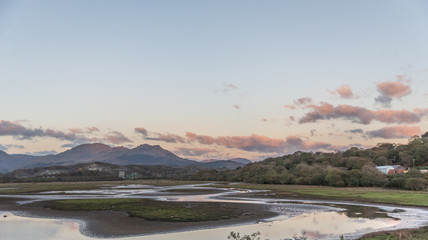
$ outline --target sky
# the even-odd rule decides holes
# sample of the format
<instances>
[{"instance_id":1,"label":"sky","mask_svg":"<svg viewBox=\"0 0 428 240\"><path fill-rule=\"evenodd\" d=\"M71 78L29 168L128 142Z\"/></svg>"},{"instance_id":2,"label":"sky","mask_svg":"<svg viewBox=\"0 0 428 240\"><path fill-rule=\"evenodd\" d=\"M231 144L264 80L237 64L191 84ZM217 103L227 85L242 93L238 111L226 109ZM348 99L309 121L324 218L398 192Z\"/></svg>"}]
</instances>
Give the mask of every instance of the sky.
<instances>
[{"instance_id":1,"label":"sky","mask_svg":"<svg viewBox=\"0 0 428 240\"><path fill-rule=\"evenodd\" d=\"M248 0L188 1L184 0L140 1L85 0L63 1L0 0L0 149L11 154L22 153L40 155L59 153L80 144L100 142L113 146L135 147L141 144L158 145L182 157L196 160L244 157L255 160L302 151L338 151L352 147L367 148L382 142L405 144L410 137L428 132L428 2L415 0L317 1L260 1Z\"/></svg>"}]
</instances>

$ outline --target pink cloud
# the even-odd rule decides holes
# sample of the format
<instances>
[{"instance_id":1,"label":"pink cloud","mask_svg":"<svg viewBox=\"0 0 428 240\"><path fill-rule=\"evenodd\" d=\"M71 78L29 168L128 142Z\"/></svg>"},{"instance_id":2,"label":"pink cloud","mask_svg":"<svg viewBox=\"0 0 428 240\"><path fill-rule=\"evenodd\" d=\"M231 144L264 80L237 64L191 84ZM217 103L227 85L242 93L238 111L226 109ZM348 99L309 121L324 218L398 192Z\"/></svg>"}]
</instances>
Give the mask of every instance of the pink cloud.
<instances>
[{"instance_id":1,"label":"pink cloud","mask_svg":"<svg viewBox=\"0 0 428 240\"><path fill-rule=\"evenodd\" d=\"M143 137L146 137L148 134L146 129L142 127L136 127L138 128L134 128L134 131L138 133L143 135Z\"/></svg>"},{"instance_id":2,"label":"pink cloud","mask_svg":"<svg viewBox=\"0 0 428 240\"><path fill-rule=\"evenodd\" d=\"M116 131L113 131L111 132L105 136L105 141L109 143L116 144L121 144L129 142L133 142L132 141L121 133Z\"/></svg>"},{"instance_id":3,"label":"pink cloud","mask_svg":"<svg viewBox=\"0 0 428 240\"><path fill-rule=\"evenodd\" d=\"M235 104L232 106L236 109L240 109L241 107L239 105Z\"/></svg>"},{"instance_id":4,"label":"pink cloud","mask_svg":"<svg viewBox=\"0 0 428 240\"><path fill-rule=\"evenodd\" d=\"M318 142L304 141L299 137L295 136L289 136L285 139L269 138L269 137L253 134L249 136L225 136L215 137L204 135L199 135L191 132L187 132L186 136L190 142L197 142L201 144L223 146L223 147L240 149L247 151L270 152L276 152L281 154L286 153L291 153L297 151L317 151L321 150L330 151L334 150L335 147L330 144L322 142Z\"/></svg>"},{"instance_id":5,"label":"pink cloud","mask_svg":"<svg viewBox=\"0 0 428 240\"><path fill-rule=\"evenodd\" d=\"M382 138L386 139L401 138L409 138L416 135L420 135L421 131L419 127L413 126L393 126L389 127L385 127L378 130L372 131L367 132L367 135L372 138Z\"/></svg>"},{"instance_id":6,"label":"pink cloud","mask_svg":"<svg viewBox=\"0 0 428 240\"><path fill-rule=\"evenodd\" d=\"M375 111L369 110L365 108L347 105L342 104L335 107L333 105L326 103L322 103L318 105L311 105L307 106L313 110L304 115L299 121L299 123L303 123L316 122L317 120L330 119L344 119L363 124L368 124L374 120L385 123L415 123L420 121L421 114L417 112L411 112L407 110L379 110Z\"/></svg>"},{"instance_id":7,"label":"pink cloud","mask_svg":"<svg viewBox=\"0 0 428 240\"><path fill-rule=\"evenodd\" d=\"M333 91L333 93L337 94L342 98L349 99L354 97L354 94L349 85L341 85L341 86Z\"/></svg>"},{"instance_id":8,"label":"pink cloud","mask_svg":"<svg viewBox=\"0 0 428 240\"><path fill-rule=\"evenodd\" d=\"M209 153L214 153L218 151L214 149L204 148L193 148L179 147L181 148L176 148L176 150L174 152L180 155L188 156L197 157L205 155Z\"/></svg>"},{"instance_id":9,"label":"pink cloud","mask_svg":"<svg viewBox=\"0 0 428 240\"><path fill-rule=\"evenodd\" d=\"M303 98L298 98L298 99L293 101L293 104L290 104L284 105L284 108L292 109L293 110L297 108L298 107L306 106L308 104L313 102L312 98L306 97L301 97Z\"/></svg>"},{"instance_id":10,"label":"pink cloud","mask_svg":"<svg viewBox=\"0 0 428 240\"><path fill-rule=\"evenodd\" d=\"M381 105L381 106L389 108L394 97L395 98L400 98L404 96L408 95L411 93L411 89L410 85L407 85L399 81L392 81L388 82L384 82L380 83L377 85L377 89L380 94L381 95L375 98L375 102ZM404 79L404 77L400 75L396 76L400 79Z\"/></svg>"},{"instance_id":11,"label":"pink cloud","mask_svg":"<svg viewBox=\"0 0 428 240\"><path fill-rule=\"evenodd\" d=\"M295 105L305 105L311 103L313 101L312 98L306 97L301 97L303 98L299 98L296 100L294 102Z\"/></svg>"},{"instance_id":12,"label":"pink cloud","mask_svg":"<svg viewBox=\"0 0 428 240\"><path fill-rule=\"evenodd\" d=\"M178 135L169 133L165 134L158 133L154 133L155 136L153 137L146 137L145 139L149 140L160 141L171 143L184 143L186 142L185 138L182 137Z\"/></svg>"},{"instance_id":13,"label":"pink cloud","mask_svg":"<svg viewBox=\"0 0 428 240\"><path fill-rule=\"evenodd\" d=\"M70 132L78 134L85 133L90 133L99 132L99 129L98 128L93 126L94 127L80 128L73 128L69 129Z\"/></svg>"},{"instance_id":14,"label":"pink cloud","mask_svg":"<svg viewBox=\"0 0 428 240\"><path fill-rule=\"evenodd\" d=\"M396 81L392 81L390 82L383 82L378 84L377 87L378 91L383 95L390 97L402 97L410 94L411 93L411 89L410 85L406 85L401 82Z\"/></svg>"},{"instance_id":15,"label":"pink cloud","mask_svg":"<svg viewBox=\"0 0 428 240\"><path fill-rule=\"evenodd\" d=\"M134 128L134 131L142 135L143 139L155 141L161 141L171 143L184 143L186 142L185 138L182 137L178 135L169 133L165 134L160 133L152 132L149 133L146 128L141 127L137 127L139 128Z\"/></svg>"},{"instance_id":16,"label":"pink cloud","mask_svg":"<svg viewBox=\"0 0 428 240\"><path fill-rule=\"evenodd\" d=\"M249 151L276 151L284 142L284 140L272 138L267 137L254 134L250 136L225 136L215 137L204 135L198 135L194 133L188 132L187 131L186 136L190 141L194 141L203 144L214 144L225 147L230 148L235 148L244 150Z\"/></svg>"},{"instance_id":17,"label":"pink cloud","mask_svg":"<svg viewBox=\"0 0 428 240\"><path fill-rule=\"evenodd\" d=\"M293 110L296 109L296 106L292 104L291 104L284 105L284 108L291 109Z\"/></svg>"}]
</instances>

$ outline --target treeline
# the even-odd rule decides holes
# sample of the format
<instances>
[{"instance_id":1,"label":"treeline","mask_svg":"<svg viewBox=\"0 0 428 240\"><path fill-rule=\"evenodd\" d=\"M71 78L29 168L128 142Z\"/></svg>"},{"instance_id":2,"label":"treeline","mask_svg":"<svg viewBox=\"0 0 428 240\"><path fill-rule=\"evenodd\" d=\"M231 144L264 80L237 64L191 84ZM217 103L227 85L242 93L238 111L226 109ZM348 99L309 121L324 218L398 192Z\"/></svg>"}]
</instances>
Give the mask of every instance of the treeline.
<instances>
[{"instance_id":1,"label":"treeline","mask_svg":"<svg viewBox=\"0 0 428 240\"><path fill-rule=\"evenodd\" d=\"M0 174L0 183L21 182L60 182L83 181L110 181L134 179L161 179L182 180L187 179L201 170L201 168L192 166L181 168L177 168L161 165L132 165L122 166L105 163L92 163L88 164L80 164L65 166L56 166L27 169L21 169L5 174ZM120 176L120 172L124 172L124 176Z\"/></svg>"},{"instance_id":2,"label":"treeline","mask_svg":"<svg viewBox=\"0 0 428 240\"><path fill-rule=\"evenodd\" d=\"M420 173L416 168L412 169L406 174L384 175L376 169L376 166L387 165L401 165L406 168L416 166L421 166L428 165L428 133L421 136L423 137L416 136L410 139L408 144L400 145L387 143L379 144L375 147L370 149L360 149L355 147L343 152L332 153L312 152L298 152L280 157L274 158L269 158L263 161L246 165L245 167L234 170L203 170L192 176L191 179L200 180L241 181L267 184L292 184L315 185L342 187L381 187L405 189L420 190L425 189L428 179L428 175Z\"/></svg>"},{"instance_id":3,"label":"treeline","mask_svg":"<svg viewBox=\"0 0 428 240\"><path fill-rule=\"evenodd\" d=\"M89 181L135 179L160 179L185 180L234 181L240 181L267 184L292 184L315 185L342 187L381 187L402 189L421 190L425 189L428 181L428 174L422 174L417 168L428 167L428 132L423 135L410 138L408 144L401 145L386 143L379 144L375 147L370 149L360 149L354 147L346 151L333 153L313 152L299 152L275 158L269 158L259 162L247 164L243 167L234 170L220 169L205 169L195 166L180 168L157 165L135 165L121 166L103 163L95 163L101 170L91 170L90 164L80 164L69 166L62 166L28 169L22 169L6 174L0 174L0 182L36 182L71 181ZM412 168L407 174L384 175L375 168L382 165L400 165L406 168ZM121 171L125 172L125 177L118 176Z\"/></svg>"}]
</instances>

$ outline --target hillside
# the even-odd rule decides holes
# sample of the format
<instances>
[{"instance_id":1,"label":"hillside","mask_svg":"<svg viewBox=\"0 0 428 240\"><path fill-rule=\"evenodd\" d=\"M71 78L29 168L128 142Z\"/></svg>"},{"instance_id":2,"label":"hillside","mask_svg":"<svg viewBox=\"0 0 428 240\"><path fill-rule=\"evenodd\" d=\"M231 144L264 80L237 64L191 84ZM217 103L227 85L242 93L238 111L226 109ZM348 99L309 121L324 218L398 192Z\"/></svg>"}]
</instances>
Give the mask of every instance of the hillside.
<instances>
[{"instance_id":1,"label":"hillside","mask_svg":"<svg viewBox=\"0 0 428 240\"><path fill-rule=\"evenodd\" d=\"M35 156L19 154L10 154L0 151L0 173L5 173L13 171L17 169L27 169L40 167L59 166L65 166L78 164L100 162L124 166L125 165L162 165L176 167L197 166L203 168L225 168L232 169L244 166L245 163L222 161L218 161L214 163L203 163L178 157L178 156L164 149L157 145L150 145L144 144L134 148L130 149L123 147L111 147L107 145L98 143L86 144L80 145L71 149L55 155L39 156Z\"/></svg>"},{"instance_id":2,"label":"hillside","mask_svg":"<svg viewBox=\"0 0 428 240\"><path fill-rule=\"evenodd\" d=\"M239 169L226 171L218 171L208 170L202 171L195 175L193 179L206 180L243 181L247 182L281 184L325 185L327 186L348 187L369 187L376 186L380 187L401 188L417 190L425 189L428 178L428 174L422 174L417 168L428 166L428 138L426 133L421 137L416 136L410 139L408 144L398 145L399 144L382 143L373 148L367 149L352 148L346 151L334 153L312 152L298 152L280 157L274 158L269 158L262 161L249 164ZM405 168L413 168L406 174L384 175L375 168L382 165L401 165Z\"/></svg>"}]
</instances>

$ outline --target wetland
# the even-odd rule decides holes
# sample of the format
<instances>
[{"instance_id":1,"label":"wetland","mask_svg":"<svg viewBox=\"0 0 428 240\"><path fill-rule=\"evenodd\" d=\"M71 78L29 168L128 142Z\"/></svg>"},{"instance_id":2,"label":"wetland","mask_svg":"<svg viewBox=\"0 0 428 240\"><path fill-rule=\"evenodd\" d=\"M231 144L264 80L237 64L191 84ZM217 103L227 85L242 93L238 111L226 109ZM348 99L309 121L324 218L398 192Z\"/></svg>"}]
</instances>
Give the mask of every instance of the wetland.
<instances>
[{"instance_id":1,"label":"wetland","mask_svg":"<svg viewBox=\"0 0 428 240\"><path fill-rule=\"evenodd\" d=\"M3 216L0 221L1 239L24 239L30 230L34 229L31 239L79 239L110 238L131 239L135 240L224 239L233 231L248 234L259 231L263 239L277 240L305 236L309 239L356 239L368 233L421 227L428 224L428 210L423 207L406 206L406 201L401 205L388 202L361 200L361 198L340 198L336 196L325 196L327 192L335 193L337 189L319 188L318 192L312 189L312 195L306 194L310 189L305 186L295 186L273 189L268 185L248 185L227 183L152 181L97 182L56 184L8 184L0 187L0 211ZM316 198L316 193L324 195ZM25 232L18 230L25 227ZM423 202L418 205L423 206Z\"/></svg>"}]
</instances>

